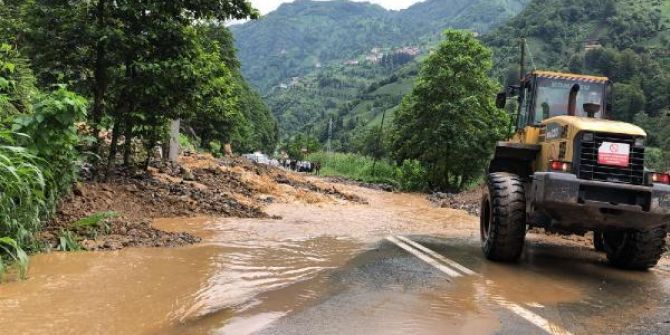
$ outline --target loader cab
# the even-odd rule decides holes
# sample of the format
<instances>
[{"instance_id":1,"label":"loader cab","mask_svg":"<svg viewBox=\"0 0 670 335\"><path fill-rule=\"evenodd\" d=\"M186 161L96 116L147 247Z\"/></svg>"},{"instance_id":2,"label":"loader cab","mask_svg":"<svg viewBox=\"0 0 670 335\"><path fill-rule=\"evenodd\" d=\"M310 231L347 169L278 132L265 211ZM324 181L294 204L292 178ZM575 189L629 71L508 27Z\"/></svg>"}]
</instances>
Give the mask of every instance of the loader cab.
<instances>
[{"instance_id":1,"label":"loader cab","mask_svg":"<svg viewBox=\"0 0 670 335\"><path fill-rule=\"evenodd\" d=\"M522 131L527 127L536 127L541 125L544 120L554 117L566 115L581 117L607 118L611 111L611 83L608 78L541 71L535 71L524 77L519 86L511 86L497 98L498 107L503 108L507 98L518 97L518 110L516 114L515 128L517 132Z\"/></svg>"}]
</instances>

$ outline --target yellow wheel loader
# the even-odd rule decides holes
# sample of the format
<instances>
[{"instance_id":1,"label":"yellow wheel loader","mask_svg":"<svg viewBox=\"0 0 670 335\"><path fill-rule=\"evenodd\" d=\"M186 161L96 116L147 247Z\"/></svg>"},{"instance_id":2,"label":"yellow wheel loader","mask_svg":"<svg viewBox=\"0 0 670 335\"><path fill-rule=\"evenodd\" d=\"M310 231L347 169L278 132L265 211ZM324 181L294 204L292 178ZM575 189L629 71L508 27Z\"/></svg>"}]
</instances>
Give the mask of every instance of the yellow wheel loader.
<instances>
[{"instance_id":1,"label":"yellow wheel loader","mask_svg":"<svg viewBox=\"0 0 670 335\"><path fill-rule=\"evenodd\" d=\"M646 132L633 124L609 120L612 110L612 85L609 78L541 71L535 71L523 77L519 86L510 86L496 98L497 108L505 108L508 98L517 97L519 104L514 135L507 141L498 143L489 168L487 193L482 198L480 224L482 248L487 259L498 261L516 261L521 257L527 228L536 227L557 233L582 235L590 231L594 232L596 248L605 252L611 264L622 268L643 270L655 266L664 252L667 230L670 223L670 175L644 169Z\"/></svg>"}]
</instances>

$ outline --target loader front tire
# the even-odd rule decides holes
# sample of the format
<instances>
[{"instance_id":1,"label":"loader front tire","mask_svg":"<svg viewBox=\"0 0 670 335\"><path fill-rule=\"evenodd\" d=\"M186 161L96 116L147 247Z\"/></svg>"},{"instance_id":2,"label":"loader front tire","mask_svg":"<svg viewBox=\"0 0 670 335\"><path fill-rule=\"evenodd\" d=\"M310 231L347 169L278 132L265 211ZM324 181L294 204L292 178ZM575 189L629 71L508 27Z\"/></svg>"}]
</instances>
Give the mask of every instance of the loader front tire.
<instances>
[{"instance_id":1,"label":"loader front tire","mask_svg":"<svg viewBox=\"0 0 670 335\"><path fill-rule=\"evenodd\" d=\"M526 227L526 202L524 186L520 176L509 173L490 173L487 182L488 186L481 203L480 228L482 249L487 259L502 262L513 262L518 260L522 253L525 241Z\"/></svg>"}]
</instances>

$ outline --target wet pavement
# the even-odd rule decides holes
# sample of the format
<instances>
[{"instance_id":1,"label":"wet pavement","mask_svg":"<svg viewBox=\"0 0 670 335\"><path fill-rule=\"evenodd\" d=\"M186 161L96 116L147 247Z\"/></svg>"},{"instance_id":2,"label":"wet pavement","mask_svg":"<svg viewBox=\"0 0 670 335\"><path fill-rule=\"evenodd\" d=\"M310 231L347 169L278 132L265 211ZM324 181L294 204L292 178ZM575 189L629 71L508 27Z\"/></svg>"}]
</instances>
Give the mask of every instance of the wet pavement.
<instances>
[{"instance_id":1,"label":"wet pavement","mask_svg":"<svg viewBox=\"0 0 670 335\"><path fill-rule=\"evenodd\" d=\"M518 265L505 265L490 263L482 259L477 242L421 237L410 237L415 241L473 270L475 275L451 278L427 263L387 241L382 242L374 249L360 254L345 265L327 275L331 292L304 308L278 320L259 334L540 334L544 333L567 334L670 334L670 273L655 271L647 273L633 273L611 269L596 256L590 257L576 256L571 247L531 243L530 250ZM500 305L500 300L520 306L559 327L548 332Z\"/></svg>"},{"instance_id":2,"label":"wet pavement","mask_svg":"<svg viewBox=\"0 0 670 335\"><path fill-rule=\"evenodd\" d=\"M460 211L433 208L422 196L355 190L370 200L370 205L330 205L276 204L267 209L271 214L283 216L283 220L197 219L162 220L156 223L163 229L188 231L203 237L203 244L178 249L131 249L106 253L58 253L33 256L28 280L0 285L0 324L5 334L424 334L670 334L670 271L666 264L650 272L625 272L608 267L603 256L584 246L561 239L532 235L520 263L511 266L484 261L477 239L477 220Z\"/></svg>"}]
</instances>

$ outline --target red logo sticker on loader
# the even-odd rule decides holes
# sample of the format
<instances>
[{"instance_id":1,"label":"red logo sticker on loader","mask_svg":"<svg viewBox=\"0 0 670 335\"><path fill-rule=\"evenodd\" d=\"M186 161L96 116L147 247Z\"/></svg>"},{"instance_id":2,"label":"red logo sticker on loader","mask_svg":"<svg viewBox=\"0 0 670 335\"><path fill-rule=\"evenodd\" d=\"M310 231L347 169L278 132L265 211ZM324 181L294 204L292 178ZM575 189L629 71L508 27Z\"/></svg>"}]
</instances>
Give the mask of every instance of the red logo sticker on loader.
<instances>
[{"instance_id":1,"label":"red logo sticker on loader","mask_svg":"<svg viewBox=\"0 0 670 335\"><path fill-rule=\"evenodd\" d=\"M605 165L624 167L628 167L630 160L630 144L621 143L603 142L599 149L598 154L598 164Z\"/></svg>"}]
</instances>

